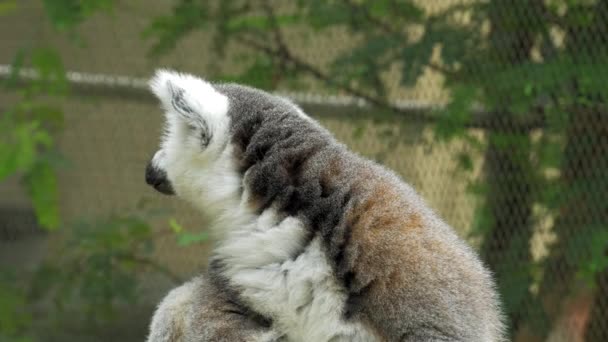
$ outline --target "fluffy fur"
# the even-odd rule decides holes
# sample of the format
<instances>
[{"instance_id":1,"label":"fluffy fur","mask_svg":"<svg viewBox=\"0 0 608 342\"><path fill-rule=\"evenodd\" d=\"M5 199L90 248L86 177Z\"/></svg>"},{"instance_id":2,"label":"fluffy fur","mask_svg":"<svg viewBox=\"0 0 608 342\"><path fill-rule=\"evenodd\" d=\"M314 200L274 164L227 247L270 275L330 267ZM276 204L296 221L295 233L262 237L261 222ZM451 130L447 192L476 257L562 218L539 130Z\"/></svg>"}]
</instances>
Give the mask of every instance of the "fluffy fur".
<instances>
[{"instance_id":1,"label":"fluffy fur","mask_svg":"<svg viewBox=\"0 0 608 342\"><path fill-rule=\"evenodd\" d=\"M163 300L153 318L149 341L501 341L503 328L498 299L491 276L474 253L421 199L413 189L388 170L351 152L328 132L288 100L255 89L233 84L211 84L193 76L160 70L150 83L166 111L166 127L161 146L148 167L147 180L158 189L168 189L217 218L212 230L217 243L207 274L174 290Z\"/></svg>"}]
</instances>

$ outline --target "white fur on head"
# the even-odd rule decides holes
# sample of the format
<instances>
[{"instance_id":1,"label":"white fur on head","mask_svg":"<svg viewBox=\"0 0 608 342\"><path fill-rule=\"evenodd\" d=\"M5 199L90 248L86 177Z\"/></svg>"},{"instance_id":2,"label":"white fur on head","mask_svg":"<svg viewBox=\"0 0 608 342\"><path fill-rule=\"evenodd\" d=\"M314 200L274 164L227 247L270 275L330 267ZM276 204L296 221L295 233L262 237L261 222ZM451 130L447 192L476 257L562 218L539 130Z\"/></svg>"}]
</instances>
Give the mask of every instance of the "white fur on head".
<instances>
[{"instance_id":1,"label":"white fur on head","mask_svg":"<svg viewBox=\"0 0 608 342\"><path fill-rule=\"evenodd\" d=\"M192 136L196 139L190 141L196 146L203 147L213 150L219 148L217 145L223 145L228 127L228 119L227 115L229 104L228 98L219 92L209 83L192 75L160 69L150 81L151 90L161 101L166 111L167 125L165 140L172 140L171 135L179 135L185 138ZM185 128L195 128L199 133L193 136L191 130Z\"/></svg>"},{"instance_id":2,"label":"white fur on head","mask_svg":"<svg viewBox=\"0 0 608 342\"><path fill-rule=\"evenodd\" d=\"M151 90L160 100L165 110L166 123L160 149L153 158L152 164L165 172L176 194L199 207L206 208L213 207L215 203L225 207L223 201L232 199L240 184L231 162L228 142L230 121L228 111L230 103L228 97L220 92L210 83L191 75L160 69L149 82Z\"/></svg>"},{"instance_id":3,"label":"white fur on head","mask_svg":"<svg viewBox=\"0 0 608 342\"><path fill-rule=\"evenodd\" d=\"M153 92L161 101L167 111L177 113L183 115L188 119L197 119L191 114L197 114L210 121L219 116L225 116L228 110L229 101L227 97L219 92L209 83L199 78L192 75L180 73L164 69L160 69L150 81L150 87ZM181 93L182 105L185 107L180 106L175 102L177 93ZM184 111L184 108L192 109L192 112Z\"/></svg>"}]
</instances>

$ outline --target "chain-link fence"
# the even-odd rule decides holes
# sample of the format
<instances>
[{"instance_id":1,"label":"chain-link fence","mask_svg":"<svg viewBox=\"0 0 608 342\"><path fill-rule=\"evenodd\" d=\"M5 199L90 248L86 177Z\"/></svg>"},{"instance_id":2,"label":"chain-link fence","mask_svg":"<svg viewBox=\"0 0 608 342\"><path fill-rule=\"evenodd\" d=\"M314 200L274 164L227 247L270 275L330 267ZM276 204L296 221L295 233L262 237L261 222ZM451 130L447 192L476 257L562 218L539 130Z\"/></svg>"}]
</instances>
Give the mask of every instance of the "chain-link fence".
<instances>
[{"instance_id":1,"label":"chain-link fence","mask_svg":"<svg viewBox=\"0 0 608 342\"><path fill-rule=\"evenodd\" d=\"M63 228L50 233L34 224L40 212L30 170L0 175L0 260L3 266L28 271L26 303L34 308L26 320L39 330L53 326L80 340L142 338L153 306L170 287L204 269L210 242L204 239L205 217L173 199L161 198L143 184L144 165L156 147L161 129L161 111L144 86L155 67L171 67L215 79L246 83L290 96L352 149L397 171L422 194L438 213L476 247L497 278L512 341L608 341L608 86L608 1L445 1L314 1L289 4L276 1L226 2L183 1L92 1L73 16L57 2L27 0L1 16L0 72L11 86L0 94L0 109L7 118L14 113L46 113L41 122L52 116L32 96L52 80L54 58L65 67L70 93L48 100L61 108L61 128L51 130L56 148L64 157L52 164L57 171L58 207ZM79 288L68 296L78 298L67 313L89 302L86 316L102 323L113 317L138 323L115 325L115 333L63 323L43 324L41 315L49 308L30 298L63 301L71 285ZM31 284L63 284L49 296ZM63 268L81 275L61 278L52 275ZM141 310L124 310L137 293ZM90 268L106 276L105 281L85 271ZM46 339L66 340L66 335L53 333ZM75 257L63 255L70 247L79 251ZM146 212L143 219L132 217L132 212ZM99 228L117 235L99 235Z\"/></svg>"}]
</instances>

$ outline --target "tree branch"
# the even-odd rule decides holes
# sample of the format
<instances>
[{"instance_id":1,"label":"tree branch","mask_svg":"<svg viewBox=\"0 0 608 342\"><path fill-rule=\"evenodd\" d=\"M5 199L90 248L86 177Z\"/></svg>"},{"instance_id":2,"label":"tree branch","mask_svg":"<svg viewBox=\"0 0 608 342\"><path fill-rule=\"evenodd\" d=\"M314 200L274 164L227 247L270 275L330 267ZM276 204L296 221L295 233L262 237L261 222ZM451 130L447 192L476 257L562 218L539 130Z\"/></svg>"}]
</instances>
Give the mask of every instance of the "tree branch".
<instances>
[{"instance_id":1,"label":"tree branch","mask_svg":"<svg viewBox=\"0 0 608 342\"><path fill-rule=\"evenodd\" d=\"M403 113L410 112L393 104L383 97L370 94L347 84L337 82L332 76L324 72L320 69L294 55L289 49L279 27L273 7L266 0L263 4L264 10L270 21L274 41L276 48L271 47L254 39L251 39L244 36L238 35L235 38L239 43L264 53L272 57L278 58L282 68L284 68L288 65L308 74L329 85L337 87L347 94L364 100L370 104L380 107L385 108L397 113ZM346 3L353 11L358 11L363 13L364 17L374 25L378 26L384 33L395 36L403 34L384 22L370 15L367 11L351 1L347 0ZM429 62L427 65L430 69L449 75L454 75L454 72L436 63Z\"/></svg>"},{"instance_id":2,"label":"tree branch","mask_svg":"<svg viewBox=\"0 0 608 342\"><path fill-rule=\"evenodd\" d=\"M295 56L289 49L280 30L273 8L266 0L263 5L265 11L271 24L272 32L276 46L276 49L252 39L248 39L242 36L237 36L236 40L243 44L263 52L273 57L279 58L280 63L285 66L289 65L314 77L328 84L339 88L348 94L364 100L371 104L389 109L396 112L403 112L403 110L381 97L371 95L349 85L337 82L329 75L323 72L311 64Z\"/></svg>"},{"instance_id":3,"label":"tree branch","mask_svg":"<svg viewBox=\"0 0 608 342\"><path fill-rule=\"evenodd\" d=\"M235 39L240 43L244 45L255 49L273 57L279 58L281 62L291 66L316 78L324 82L329 85L338 87L346 93L355 97L360 98L373 105L385 108L398 113L404 113L405 111L383 98L374 96L366 93L349 85L337 82L329 75L307 62L293 55L285 44L281 45L276 49L268 46L255 40L247 38L243 36L236 36Z\"/></svg>"},{"instance_id":4,"label":"tree branch","mask_svg":"<svg viewBox=\"0 0 608 342\"><path fill-rule=\"evenodd\" d=\"M263 5L265 11L270 21L271 26L275 41L278 47L278 52L288 52L287 46L284 39L276 18L273 7L266 0Z\"/></svg>"}]
</instances>

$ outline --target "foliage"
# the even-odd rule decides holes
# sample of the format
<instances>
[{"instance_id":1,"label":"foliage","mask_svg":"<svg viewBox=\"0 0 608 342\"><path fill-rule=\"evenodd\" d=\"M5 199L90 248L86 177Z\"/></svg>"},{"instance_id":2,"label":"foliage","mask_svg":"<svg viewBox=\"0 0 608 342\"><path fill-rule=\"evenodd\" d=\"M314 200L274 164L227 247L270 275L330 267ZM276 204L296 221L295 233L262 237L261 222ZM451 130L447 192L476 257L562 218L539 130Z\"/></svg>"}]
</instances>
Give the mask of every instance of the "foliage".
<instances>
[{"instance_id":1,"label":"foliage","mask_svg":"<svg viewBox=\"0 0 608 342\"><path fill-rule=\"evenodd\" d=\"M83 22L90 16L101 10L109 11L117 0L43 0L46 12L51 22L56 29L64 31L70 31L74 34L74 29Z\"/></svg>"},{"instance_id":2,"label":"foliage","mask_svg":"<svg viewBox=\"0 0 608 342\"><path fill-rule=\"evenodd\" d=\"M413 117L411 110L396 105L389 96L386 74L398 72L401 87L413 86L427 71L442 73L452 100L443 108L424 114L424 118L435 122L435 143L462 140L467 146L455 156L463 171L472 171L475 158L483 157L485 177L469 185L472 192L482 200L470 231L481 239L481 252L499 280L513 335L522 330L544 336L558 319L560 308L550 308L545 304L576 292L578 280L584 279L595 292L594 309L608 299L605 283L608 245L605 216L608 190L605 174L608 168L605 137L608 60L605 26L608 21L608 0L490 1L463 2L430 13L418 0L350 0L281 2L224 0L212 4L202 1L178 0L171 13L154 19L142 36L154 42L149 54L154 57L170 52L184 36L201 29L212 35L215 52L240 62L241 72L223 75L221 68L209 67L216 79L245 83L267 89L282 87L301 88L322 84L325 92L349 94L375 106L373 111L397 121ZM64 120L61 110L49 97L65 97L68 89L62 62L52 47L34 47L16 54L12 76L5 86L20 90L21 101L4 111L0 120L0 181L16 176L20 177L36 211L40 224L48 228L60 227L55 170L66 163L56 149L53 138ZM130 303L136 300L134 263L141 263L169 276L165 269L148 259L153 232L143 216L122 215L76 224L60 258L62 269L49 264L37 275L48 288L33 291L39 298L58 294L62 304L77 297L87 299L89 315L95 318L111 316L117 301ZM74 36L78 26L97 11L110 11L116 0L42 0L54 27ZM346 31L354 43L323 66L300 57L285 36L287 32L300 34L303 40L330 34L336 30ZM24 295L7 281L0 283L8 304L0 316L1 329L18 335L30 319L18 313ZM557 239L544 260L533 260L529 250L537 218L531 209L540 207L552 221L552 230ZM168 223L179 245L188 245L208 238L205 233L190 233L173 220ZM40 77L24 83L18 76L22 65L31 65ZM0 15L19 5L14 1L0 1ZM591 322L601 321L601 310L595 310ZM471 128L484 130L483 137L471 134ZM387 133L388 141L395 143L396 135Z\"/></svg>"},{"instance_id":3,"label":"foliage","mask_svg":"<svg viewBox=\"0 0 608 342\"><path fill-rule=\"evenodd\" d=\"M9 90L17 90L20 100L4 109L0 119L0 182L12 176L19 176L22 184L30 198L40 226L51 230L59 227L60 221L57 198L58 192L55 168L63 164L63 160L55 148L53 133L61 128L64 119L61 109L52 102L51 98L66 96L67 84L62 63L55 51L47 47L37 47L28 50L24 49L16 54L9 78L0 84L2 88ZM9 270L2 270L0 281L0 340L17 341L33 341L30 331L31 315L27 310L27 298L23 285L19 284L17 274L8 278ZM25 64L30 64L38 78L24 86L20 76L21 67ZM9 13L17 7L17 2L0 2L0 16Z\"/></svg>"},{"instance_id":4,"label":"foliage","mask_svg":"<svg viewBox=\"0 0 608 342\"><path fill-rule=\"evenodd\" d=\"M63 122L63 115L60 108L48 100L48 95L55 96L64 96L67 88L67 84L63 67L59 58L54 51L48 48L36 48L31 53L30 62L39 78L24 87L18 87L22 99L3 113L0 123L0 182L13 174L20 174L22 183L30 197L41 227L56 229L60 223L57 202L57 183L54 168L62 164L63 160L54 147L53 133L60 129ZM26 52L22 51L17 57L13 64L12 75L4 85L7 89L16 87L19 77L20 68L25 59Z\"/></svg>"},{"instance_id":5,"label":"foliage","mask_svg":"<svg viewBox=\"0 0 608 342\"><path fill-rule=\"evenodd\" d=\"M152 218L166 216L162 210L138 210L131 212L93 218L89 217L65 226L56 252L39 266L33 274L3 271L0 275L0 341L35 341L51 334L70 335L70 329L65 325L66 318L75 323L101 327L124 318L124 308L140 304L140 287L142 276L160 275L175 284L184 282L181 278L154 258L154 243L160 236L175 234L176 239L183 239L182 235L167 229L153 229L148 222ZM171 218L172 225L180 226Z\"/></svg>"},{"instance_id":6,"label":"foliage","mask_svg":"<svg viewBox=\"0 0 608 342\"><path fill-rule=\"evenodd\" d=\"M102 323L117 317L119 306L127 304L134 305L138 299L137 282L139 274L152 271L163 275L176 283L182 282L180 278L153 259L154 239L162 232L154 231L147 221L154 215L148 211L97 218L90 218L74 223L58 253L38 270L31 282L32 285L30 295L33 301L39 301L45 298L52 299L56 313L75 308L82 311L82 315L93 321Z\"/></svg>"},{"instance_id":7,"label":"foliage","mask_svg":"<svg viewBox=\"0 0 608 342\"><path fill-rule=\"evenodd\" d=\"M175 235L177 245L182 246L186 246L202 242L208 240L208 232L204 231L196 233L192 233L187 231L172 217L169 221L169 225L172 231Z\"/></svg>"},{"instance_id":8,"label":"foliage","mask_svg":"<svg viewBox=\"0 0 608 342\"><path fill-rule=\"evenodd\" d=\"M63 228L60 235L64 240L59 252L39 267L33 276L22 270L11 272L3 269L0 275L0 341L31 341L43 338L50 332L45 324L62 323L73 314L94 323L102 323L119 318L117 307L136 303L138 299L137 283L139 274L145 271L158 273L177 283L182 282L180 278L153 258L154 240L166 232L153 230L148 221L159 213L139 210L134 213L84 219L75 223L61 222L58 204L57 170L70 165L57 148L55 138L63 127L64 115L58 103L69 95L65 69L58 53L53 46L29 46L18 51L12 64L11 74L0 85L19 98L5 109L0 118L0 182L19 176L24 190L28 194L40 226L48 230ZM51 1L43 0L45 9L53 26L77 39L76 27L98 10L110 10L115 0L71 0ZM171 226L180 230L173 232L179 245L186 245L202 241L206 235L187 233L172 219ZM7 14L18 7L18 2L2 1L0 5L0 15ZM33 319L33 307L38 317L41 306L47 313L44 318Z\"/></svg>"},{"instance_id":9,"label":"foliage","mask_svg":"<svg viewBox=\"0 0 608 342\"><path fill-rule=\"evenodd\" d=\"M31 321L31 316L28 312L24 310L25 306L25 292L16 285L15 276L7 270L0 271L0 341L4 341L27 342L32 340L27 331Z\"/></svg>"},{"instance_id":10,"label":"foliage","mask_svg":"<svg viewBox=\"0 0 608 342\"><path fill-rule=\"evenodd\" d=\"M608 92L603 83L608 75L608 47L605 28L608 21L608 2L604 0L534 1L479 1L458 3L439 11L427 12L419 1L368 1L364 0L300 1L288 5L267 1L222 1L218 8L193 1L181 0L173 14L153 21L147 37L157 39L153 54L161 54L190 32L201 28L213 35L216 47L222 54L232 45L242 47L239 58L249 66L237 75L211 75L220 78L271 88L298 85L297 81L311 78L321 82L327 91L341 92L364 99L382 113L392 112L394 119L411 117L409 110L397 106L388 98L385 74L400 70L402 87L414 85L426 71L441 72L453 97L448 105L432 113L437 143L458 139L468 144L456 157L465 170L472 170L472 159L483 156L486 176L470 186L482 200L471 230L482 239L482 254L496 273L514 335L521 328L545 336L561 311L543 306L551 298L565 298L576 289L572 286L582 277L593 284L606 267L607 231L608 223L601 219L605 206L606 180L605 148L602 136ZM347 30L355 46L342 51L329 63L322 65L299 58L286 39L286 32L301 32L302 41L337 29ZM558 242L550 247L549 256L539 262L531 257L530 246L537 218L533 213L533 207L539 207L555 220L553 227ZM602 305L608 294L598 292L595 305ZM472 127L485 130L483 138L470 134ZM558 291L549 284L567 284ZM540 139L531 139L534 132L541 132ZM541 288L537 295L530 290L536 286ZM585 232L577 235L576 227ZM188 16L181 12L187 6Z\"/></svg>"},{"instance_id":11,"label":"foliage","mask_svg":"<svg viewBox=\"0 0 608 342\"><path fill-rule=\"evenodd\" d=\"M16 89L22 98L4 111L0 123L0 182L13 174L21 175L22 183L30 197L40 224L46 228L55 230L60 224L57 202L57 184L55 168L66 163L54 146L53 135L63 126L63 112L49 97L66 97L68 89L68 85L63 64L58 54L52 47L44 46L22 49L16 55L12 65L11 75L3 86L9 89ZM72 0L49 1L43 0L44 6L51 22L57 28L63 30L73 30L89 16L101 9L109 9L115 0L96 0L92 1ZM24 84L21 74L23 65L30 65L35 73L35 77ZM2 8L8 13L18 7L16 2L3 2Z\"/></svg>"}]
</instances>

